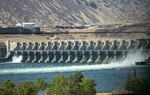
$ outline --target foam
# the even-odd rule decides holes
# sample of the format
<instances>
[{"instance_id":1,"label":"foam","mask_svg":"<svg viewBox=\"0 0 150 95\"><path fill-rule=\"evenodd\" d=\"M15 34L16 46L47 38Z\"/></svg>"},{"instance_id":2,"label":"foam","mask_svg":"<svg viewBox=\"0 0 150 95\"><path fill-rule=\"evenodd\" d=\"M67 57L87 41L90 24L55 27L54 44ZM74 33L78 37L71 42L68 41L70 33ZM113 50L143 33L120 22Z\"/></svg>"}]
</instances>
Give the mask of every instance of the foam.
<instances>
[{"instance_id":1,"label":"foam","mask_svg":"<svg viewBox=\"0 0 150 95\"><path fill-rule=\"evenodd\" d=\"M12 63L21 63L23 57L21 56L16 56L16 55L12 57Z\"/></svg>"},{"instance_id":2,"label":"foam","mask_svg":"<svg viewBox=\"0 0 150 95\"><path fill-rule=\"evenodd\" d=\"M38 67L34 68L36 67L19 68L14 68L2 69L0 70L0 74L24 74L39 73L45 73L60 72L67 72L80 71L95 70L111 69L115 69L131 67L135 66L135 62L138 61L143 61L145 57L143 56L142 52L133 52L128 54L126 59L124 61L120 62L113 62L108 64L104 64L88 65L76 65L64 66L60 66L50 67L52 66L46 67ZM21 59L21 57L18 57L14 60L19 60L17 61L12 61L15 62L21 61L18 59Z\"/></svg>"}]
</instances>

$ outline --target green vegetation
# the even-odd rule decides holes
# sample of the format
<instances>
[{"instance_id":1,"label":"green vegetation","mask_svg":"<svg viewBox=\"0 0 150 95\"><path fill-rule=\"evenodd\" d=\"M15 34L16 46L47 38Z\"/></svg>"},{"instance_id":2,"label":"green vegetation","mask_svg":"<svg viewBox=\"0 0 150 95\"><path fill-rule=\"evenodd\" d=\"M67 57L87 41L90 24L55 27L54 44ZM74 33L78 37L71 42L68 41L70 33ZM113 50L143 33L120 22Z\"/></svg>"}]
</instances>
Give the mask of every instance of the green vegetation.
<instances>
[{"instance_id":1,"label":"green vegetation","mask_svg":"<svg viewBox=\"0 0 150 95\"><path fill-rule=\"evenodd\" d=\"M94 81L88 78L83 76L80 72L76 72L76 73L68 77L66 77L61 75L55 76L51 82L52 83L47 83L41 78L40 78L33 82L29 81L24 82L17 84L9 80L4 81L3 84L0 89L0 95L95 95L96 93L95 85Z\"/></svg>"},{"instance_id":2,"label":"green vegetation","mask_svg":"<svg viewBox=\"0 0 150 95\"><path fill-rule=\"evenodd\" d=\"M139 94L146 93L150 93L150 86L149 88L150 82L149 84L148 80L144 80L143 78L137 77L130 77L129 79L128 77L126 84L125 83L124 87L117 89L112 92L115 94Z\"/></svg>"}]
</instances>

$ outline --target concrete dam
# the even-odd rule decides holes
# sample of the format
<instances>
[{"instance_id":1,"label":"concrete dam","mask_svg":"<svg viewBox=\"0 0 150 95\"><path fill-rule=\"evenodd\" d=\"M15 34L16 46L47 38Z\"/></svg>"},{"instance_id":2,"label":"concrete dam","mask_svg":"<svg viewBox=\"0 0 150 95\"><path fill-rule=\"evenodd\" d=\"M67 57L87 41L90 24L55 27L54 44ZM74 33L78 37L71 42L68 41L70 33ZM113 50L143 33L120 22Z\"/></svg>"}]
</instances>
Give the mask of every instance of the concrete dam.
<instances>
[{"instance_id":1,"label":"concrete dam","mask_svg":"<svg viewBox=\"0 0 150 95\"><path fill-rule=\"evenodd\" d=\"M1 49L0 52L3 52L3 57L5 54L5 59L11 61L14 56L22 56L21 62L28 63L89 63L93 64L93 63L97 64L101 64L101 63L105 64L109 63L113 61L122 61L126 58L128 53L132 51L135 52L140 50L145 51L150 49L150 39L102 39L98 40L61 40L41 41L10 41L0 42L4 44L3 47L5 49L0 48Z\"/></svg>"}]
</instances>

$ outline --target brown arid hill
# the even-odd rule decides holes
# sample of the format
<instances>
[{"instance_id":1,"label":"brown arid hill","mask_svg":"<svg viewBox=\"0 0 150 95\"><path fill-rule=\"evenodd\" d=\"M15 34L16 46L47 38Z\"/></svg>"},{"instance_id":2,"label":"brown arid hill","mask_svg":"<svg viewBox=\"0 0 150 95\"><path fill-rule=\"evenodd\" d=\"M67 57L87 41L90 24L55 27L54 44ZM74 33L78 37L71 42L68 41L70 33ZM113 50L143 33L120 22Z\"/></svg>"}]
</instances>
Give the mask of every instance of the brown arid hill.
<instances>
[{"instance_id":1,"label":"brown arid hill","mask_svg":"<svg viewBox=\"0 0 150 95\"><path fill-rule=\"evenodd\" d=\"M37 23L42 26L44 25L48 26L52 25L75 24L116 24L133 23L141 23L149 22L150 20L150 0L0 0L0 25L14 25L19 22L19 23L33 21Z\"/></svg>"}]
</instances>

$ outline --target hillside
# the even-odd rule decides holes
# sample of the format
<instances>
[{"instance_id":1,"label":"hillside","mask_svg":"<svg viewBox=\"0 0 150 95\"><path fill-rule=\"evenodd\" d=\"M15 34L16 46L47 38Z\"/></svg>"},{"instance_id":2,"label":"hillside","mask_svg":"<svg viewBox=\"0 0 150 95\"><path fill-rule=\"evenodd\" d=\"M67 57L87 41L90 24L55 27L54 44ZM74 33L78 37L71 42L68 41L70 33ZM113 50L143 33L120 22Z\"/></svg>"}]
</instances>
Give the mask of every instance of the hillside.
<instances>
[{"instance_id":1,"label":"hillside","mask_svg":"<svg viewBox=\"0 0 150 95\"><path fill-rule=\"evenodd\" d=\"M120 24L126 23L130 23L149 22L150 20L150 5L150 0L0 0L0 24L3 25L13 25L17 23L18 22L24 22L33 21L37 22L41 26L45 25L66 24L111 24L122 23Z\"/></svg>"}]
</instances>

